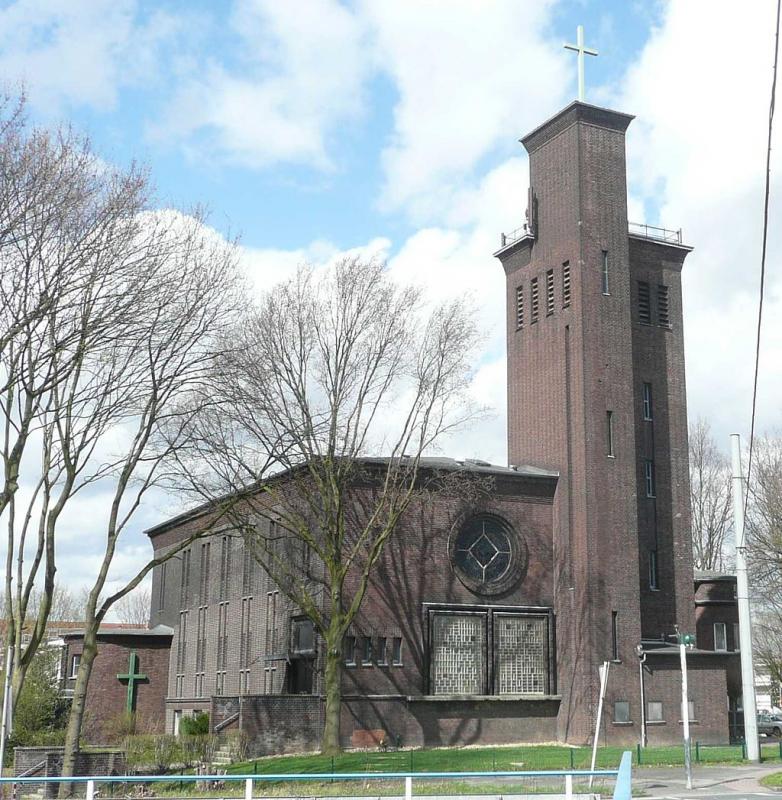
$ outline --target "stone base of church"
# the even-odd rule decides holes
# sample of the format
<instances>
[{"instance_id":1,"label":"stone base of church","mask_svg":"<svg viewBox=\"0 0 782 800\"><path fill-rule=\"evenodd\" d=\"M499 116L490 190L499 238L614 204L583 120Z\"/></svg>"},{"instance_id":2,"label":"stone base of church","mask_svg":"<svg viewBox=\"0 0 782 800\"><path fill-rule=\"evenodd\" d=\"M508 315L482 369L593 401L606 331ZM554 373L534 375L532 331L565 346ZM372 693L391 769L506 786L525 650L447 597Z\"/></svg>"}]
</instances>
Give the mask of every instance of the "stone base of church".
<instances>
[{"instance_id":1,"label":"stone base of church","mask_svg":"<svg viewBox=\"0 0 782 800\"><path fill-rule=\"evenodd\" d=\"M388 695L362 696L344 696L341 722L342 746L346 748L403 747L427 747L506 744L521 742L555 742L560 701L558 697L498 696L453 697ZM258 695L235 697L216 697L211 699L211 722L226 731L240 731L246 736L249 757L295 752L315 751L319 749L323 727L323 702L320 697L309 695Z\"/></svg>"}]
</instances>

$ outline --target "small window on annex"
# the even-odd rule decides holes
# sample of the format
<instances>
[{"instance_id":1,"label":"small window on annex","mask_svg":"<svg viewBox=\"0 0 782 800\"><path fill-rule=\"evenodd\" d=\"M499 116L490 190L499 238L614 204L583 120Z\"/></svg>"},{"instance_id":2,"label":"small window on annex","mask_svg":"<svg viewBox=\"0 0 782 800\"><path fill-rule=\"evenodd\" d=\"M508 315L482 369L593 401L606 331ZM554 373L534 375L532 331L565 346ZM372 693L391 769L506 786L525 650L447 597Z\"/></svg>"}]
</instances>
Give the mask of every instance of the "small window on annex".
<instances>
[{"instance_id":1,"label":"small window on annex","mask_svg":"<svg viewBox=\"0 0 782 800\"><path fill-rule=\"evenodd\" d=\"M355 665L356 636L349 635L344 637L343 650L344 663L348 665Z\"/></svg>"},{"instance_id":2,"label":"small window on annex","mask_svg":"<svg viewBox=\"0 0 782 800\"><path fill-rule=\"evenodd\" d=\"M714 633L714 650L722 652L727 651L727 627L725 623L721 622L716 622L713 627Z\"/></svg>"},{"instance_id":3,"label":"small window on annex","mask_svg":"<svg viewBox=\"0 0 782 800\"><path fill-rule=\"evenodd\" d=\"M616 723L630 723L630 705L628 701L622 700L614 702L614 714L613 721Z\"/></svg>"},{"instance_id":4,"label":"small window on annex","mask_svg":"<svg viewBox=\"0 0 782 800\"><path fill-rule=\"evenodd\" d=\"M663 706L662 702L656 701L650 701L647 705L647 722L660 722L664 721L663 712Z\"/></svg>"}]
</instances>

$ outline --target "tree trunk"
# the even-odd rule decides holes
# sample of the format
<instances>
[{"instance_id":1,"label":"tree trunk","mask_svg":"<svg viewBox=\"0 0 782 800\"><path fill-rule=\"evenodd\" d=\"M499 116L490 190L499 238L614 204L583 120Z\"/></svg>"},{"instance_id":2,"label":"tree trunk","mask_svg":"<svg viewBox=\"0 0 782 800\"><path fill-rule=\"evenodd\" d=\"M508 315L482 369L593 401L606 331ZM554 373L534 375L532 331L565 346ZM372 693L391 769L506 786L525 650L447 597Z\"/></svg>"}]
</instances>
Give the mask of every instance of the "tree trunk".
<instances>
[{"instance_id":1,"label":"tree trunk","mask_svg":"<svg viewBox=\"0 0 782 800\"><path fill-rule=\"evenodd\" d=\"M342 645L341 636L335 632L329 631L326 640L326 659L324 677L325 701L325 714L323 736L321 749L322 755L333 755L340 752L341 681L342 661Z\"/></svg>"},{"instance_id":2,"label":"tree trunk","mask_svg":"<svg viewBox=\"0 0 782 800\"><path fill-rule=\"evenodd\" d=\"M86 696L90 675L97 652L97 643L95 631L88 625L86 629L82 654L75 684L73 697L67 725L63 756L62 777L70 777L74 775L76 760L78 754L85 707ZM59 788L59 798L71 797L73 789L73 784L69 782L62 782Z\"/></svg>"}]
</instances>

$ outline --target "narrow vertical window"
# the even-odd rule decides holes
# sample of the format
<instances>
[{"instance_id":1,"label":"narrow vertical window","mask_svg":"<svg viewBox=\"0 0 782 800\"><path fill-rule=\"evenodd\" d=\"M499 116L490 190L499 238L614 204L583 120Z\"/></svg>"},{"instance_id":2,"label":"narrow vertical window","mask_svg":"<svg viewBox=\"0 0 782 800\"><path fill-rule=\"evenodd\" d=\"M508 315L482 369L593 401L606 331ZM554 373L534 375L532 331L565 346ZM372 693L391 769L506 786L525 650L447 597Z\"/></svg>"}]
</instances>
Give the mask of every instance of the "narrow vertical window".
<instances>
[{"instance_id":1,"label":"narrow vertical window","mask_svg":"<svg viewBox=\"0 0 782 800\"><path fill-rule=\"evenodd\" d=\"M733 651L740 651L740 628L739 623L732 623L733 635Z\"/></svg>"},{"instance_id":2,"label":"narrow vertical window","mask_svg":"<svg viewBox=\"0 0 782 800\"><path fill-rule=\"evenodd\" d=\"M643 419L649 421L653 420L652 390L651 383L644 383L642 396L643 398Z\"/></svg>"},{"instance_id":3,"label":"narrow vertical window","mask_svg":"<svg viewBox=\"0 0 782 800\"><path fill-rule=\"evenodd\" d=\"M722 652L727 651L727 638L726 623L718 622L713 625L714 635L714 650Z\"/></svg>"},{"instance_id":4,"label":"narrow vertical window","mask_svg":"<svg viewBox=\"0 0 782 800\"><path fill-rule=\"evenodd\" d=\"M604 250L602 252L602 293L605 295L609 295L609 262L608 251Z\"/></svg>"},{"instance_id":5,"label":"narrow vertical window","mask_svg":"<svg viewBox=\"0 0 782 800\"><path fill-rule=\"evenodd\" d=\"M646 495L647 497L652 498L656 496L655 475L654 462L647 458L644 462L644 475Z\"/></svg>"},{"instance_id":6,"label":"narrow vertical window","mask_svg":"<svg viewBox=\"0 0 782 800\"><path fill-rule=\"evenodd\" d=\"M669 328L671 327L670 321L669 298L669 288L665 285L657 285L657 322L659 326Z\"/></svg>"},{"instance_id":7,"label":"narrow vertical window","mask_svg":"<svg viewBox=\"0 0 782 800\"><path fill-rule=\"evenodd\" d=\"M386 665L387 661L387 641L386 637L379 637L377 641L376 663L379 665Z\"/></svg>"},{"instance_id":8,"label":"narrow vertical window","mask_svg":"<svg viewBox=\"0 0 782 800\"><path fill-rule=\"evenodd\" d=\"M649 555L649 588L652 590L659 590L658 562L658 555L656 550L650 550Z\"/></svg>"},{"instance_id":9,"label":"narrow vertical window","mask_svg":"<svg viewBox=\"0 0 782 800\"><path fill-rule=\"evenodd\" d=\"M524 324L524 304L523 285L516 286L516 326L517 330L522 329Z\"/></svg>"},{"instance_id":10,"label":"narrow vertical window","mask_svg":"<svg viewBox=\"0 0 782 800\"><path fill-rule=\"evenodd\" d=\"M652 324L651 315L650 288L648 282L639 281L637 285L638 291L638 305L639 321L643 324Z\"/></svg>"},{"instance_id":11,"label":"narrow vertical window","mask_svg":"<svg viewBox=\"0 0 782 800\"><path fill-rule=\"evenodd\" d=\"M531 324L538 322L539 302L538 278L536 277L531 280Z\"/></svg>"},{"instance_id":12,"label":"narrow vertical window","mask_svg":"<svg viewBox=\"0 0 782 800\"><path fill-rule=\"evenodd\" d=\"M399 637L394 637L392 641L392 663L398 666L402 664L402 639Z\"/></svg>"},{"instance_id":13,"label":"narrow vertical window","mask_svg":"<svg viewBox=\"0 0 782 800\"><path fill-rule=\"evenodd\" d=\"M615 662L619 660L618 626L618 611L612 611L611 632L612 640L612 658Z\"/></svg>"},{"instance_id":14,"label":"narrow vertical window","mask_svg":"<svg viewBox=\"0 0 782 800\"><path fill-rule=\"evenodd\" d=\"M160 576L158 596L158 610L163 611L165 607L166 582L167 564L164 562L160 568Z\"/></svg>"},{"instance_id":15,"label":"narrow vertical window","mask_svg":"<svg viewBox=\"0 0 782 800\"><path fill-rule=\"evenodd\" d=\"M190 578L191 550L189 548L182 552L181 561L182 569L181 574L180 597L180 607L184 609L188 606L188 601Z\"/></svg>"},{"instance_id":16,"label":"narrow vertical window","mask_svg":"<svg viewBox=\"0 0 782 800\"><path fill-rule=\"evenodd\" d=\"M364 636L362 639L361 658L362 665L371 665L373 653L372 650L372 637L368 636Z\"/></svg>"},{"instance_id":17,"label":"narrow vertical window","mask_svg":"<svg viewBox=\"0 0 782 800\"><path fill-rule=\"evenodd\" d=\"M571 284L570 267L569 262L564 262L562 269L562 288L563 308L569 307L571 302Z\"/></svg>"},{"instance_id":18,"label":"narrow vertical window","mask_svg":"<svg viewBox=\"0 0 782 800\"><path fill-rule=\"evenodd\" d=\"M201 547L200 562L200 601L202 605L206 604L208 598L210 571L210 543L203 543Z\"/></svg>"},{"instance_id":19,"label":"narrow vertical window","mask_svg":"<svg viewBox=\"0 0 782 800\"><path fill-rule=\"evenodd\" d=\"M344 663L348 665L355 665L355 636L348 635L344 637L343 649Z\"/></svg>"},{"instance_id":20,"label":"narrow vertical window","mask_svg":"<svg viewBox=\"0 0 782 800\"><path fill-rule=\"evenodd\" d=\"M553 315L555 310L555 298L554 275L554 271L549 269L546 273L546 312L547 316Z\"/></svg>"},{"instance_id":21,"label":"narrow vertical window","mask_svg":"<svg viewBox=\"0 0 782 800\"><path fill-rule=\"evenodd\" d=\"M615 457L614 448L613 421L613 412L609 410L606 413L606 442L607 456L611 457Z\"/></svg>"},{"instance_id":22,"label":"narrow vertical window","mask_svg":"<svg viewBox=\"0 0 782 800\"><path fill-rule=\"evenodd\" d=\"M228 591L229 577L231 573L231 540L229 536L223 536L221 542L221 558L220 581L219 591L221 599L226 599Z\"/></svg>"}]
</instances>

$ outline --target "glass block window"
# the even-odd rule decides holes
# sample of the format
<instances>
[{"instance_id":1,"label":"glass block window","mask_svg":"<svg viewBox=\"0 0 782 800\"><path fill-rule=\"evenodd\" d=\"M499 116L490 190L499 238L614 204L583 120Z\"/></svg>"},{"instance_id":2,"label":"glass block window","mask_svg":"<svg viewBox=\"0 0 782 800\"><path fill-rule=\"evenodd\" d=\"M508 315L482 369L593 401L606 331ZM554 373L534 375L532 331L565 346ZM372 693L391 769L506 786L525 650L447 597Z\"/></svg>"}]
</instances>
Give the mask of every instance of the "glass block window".
<instances>
[{"instance_id":1,"label":"glass block window","mask_svg":"<svg viewBox=\"0 0 782 800\"><path fill-rule=\"evenodd\" d=\"M602 250L602 263L601 278L602 292L605 296L610 294L609 287L609 260L607 250Z\"/></svg>"},{"instance_id":2,"label":"glass block window","mask_svg":"<svg viewBox=\"0 0 782 800\"><path fill-rule=\"evenodd\" d=\"M432 625L432 692L436 695L484 694L486 681L486 614L462 614L438 613L433 616Z\"/></svg>"},{"instance_id":3,"label":"glass block window","mask_svg":"<svg viewBox=\"0 0 782 800\"><path fill-rule=\"evenodd\" d=\"M537 618L526 616L496 615L494 624L497 671L496 681L498 694L545 694L547 690L547 620L542 617Z\"/></svg>"},{"instance_id":4,"label":"glass block window","mask_svg":"<svg viewBox=\"0 0 782 800\"><path fill-rule=\"evenodd\" d=\"M643 419L650 422L653 418L652 389L651 384L645 382L643 385Z\"/></svg>"},{"instance_id":5,"label":"glass block window","mask_svg":"<svg viewBox=\"0 0 782 800\"><path fill-rule=\"evenodd\" d=\"M721 622L716 622L713 627L714 633L714 651L727 651L727 627L725 623Z\"/></svg>"}]
</instances>

